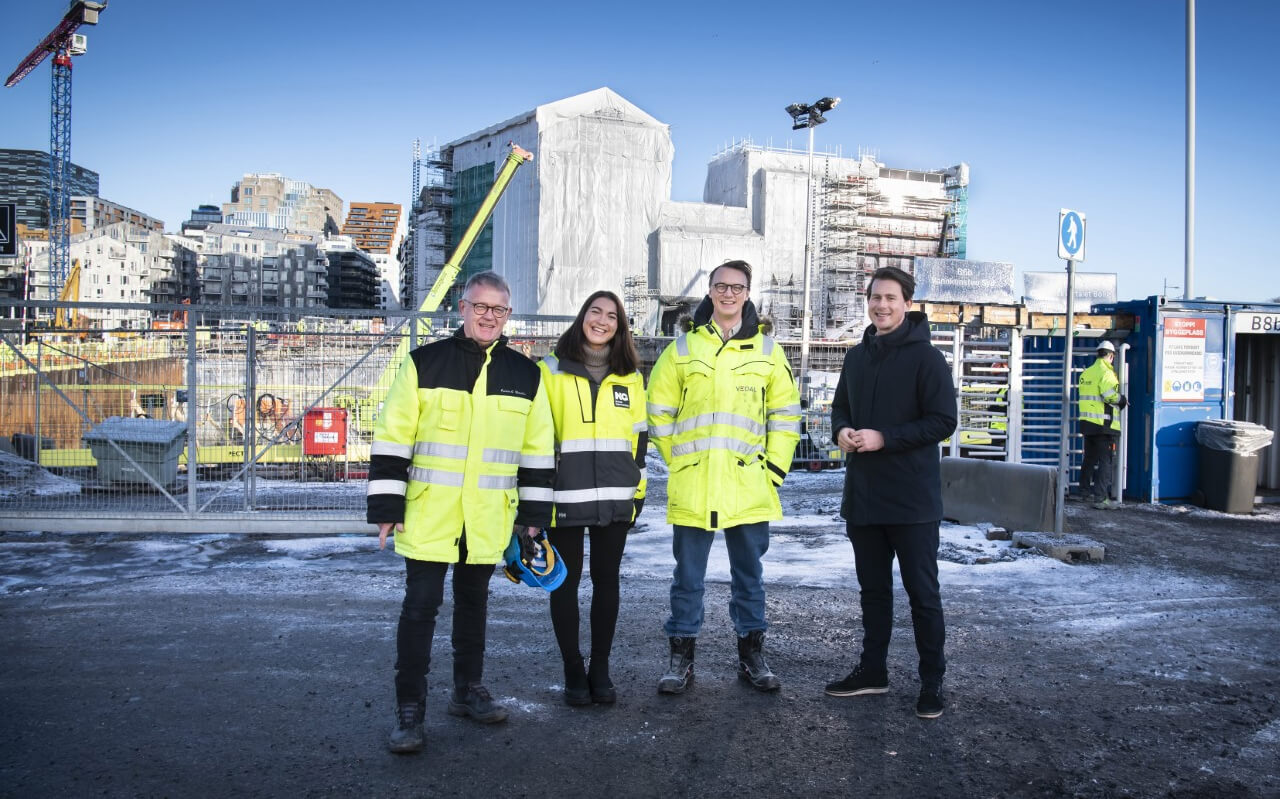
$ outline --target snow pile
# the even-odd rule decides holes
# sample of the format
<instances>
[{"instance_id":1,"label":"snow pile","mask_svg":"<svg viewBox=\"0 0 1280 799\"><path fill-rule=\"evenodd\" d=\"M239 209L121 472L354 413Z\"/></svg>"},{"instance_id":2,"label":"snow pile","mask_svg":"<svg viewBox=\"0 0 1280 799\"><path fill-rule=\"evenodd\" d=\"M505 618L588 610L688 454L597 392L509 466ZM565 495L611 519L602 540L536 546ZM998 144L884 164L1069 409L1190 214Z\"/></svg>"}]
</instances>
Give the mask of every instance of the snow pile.
<instances>
[{"instance_id":1,"label":"snow pile","mask_svg":"<svg viewBox=\"0 0 1280 799\"><path fill-rule=\"evenodd\" d=\"M15 454L0 450L0 501L13 500L25 497L47 497L79 494L81 488L77 482L56 476L34 463L20 457Z\"/></svg>"}]
</instances>

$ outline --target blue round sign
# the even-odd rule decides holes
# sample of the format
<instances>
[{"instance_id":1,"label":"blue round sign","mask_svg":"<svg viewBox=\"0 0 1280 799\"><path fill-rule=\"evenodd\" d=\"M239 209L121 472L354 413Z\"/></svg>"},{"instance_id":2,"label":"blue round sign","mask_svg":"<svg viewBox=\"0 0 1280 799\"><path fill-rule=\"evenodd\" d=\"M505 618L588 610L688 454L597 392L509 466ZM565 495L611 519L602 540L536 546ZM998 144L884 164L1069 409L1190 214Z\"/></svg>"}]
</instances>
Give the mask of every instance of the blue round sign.
<instances>
[{"instance_id":1,"label":"blue round sign","mask_svg":"<svg viewBox=\"0 0 1280 799\"><path fill-rule=\"evenodd\" d=\"M1084 237L1084 225L1078 213L1071 211L1063 216L1060 231L1060 240L1064 251L1073 256L1078 253L1083 245Z\"/></svg>"}]
</instances>

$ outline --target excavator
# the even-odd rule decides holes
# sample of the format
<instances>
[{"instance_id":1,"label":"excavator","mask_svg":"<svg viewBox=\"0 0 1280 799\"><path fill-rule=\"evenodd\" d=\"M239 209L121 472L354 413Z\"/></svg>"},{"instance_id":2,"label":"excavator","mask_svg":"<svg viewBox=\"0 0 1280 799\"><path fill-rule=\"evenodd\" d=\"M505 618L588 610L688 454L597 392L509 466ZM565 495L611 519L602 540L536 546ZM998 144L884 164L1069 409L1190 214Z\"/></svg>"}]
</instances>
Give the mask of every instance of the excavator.
<instances>
[{"instance_id":1,"label":"excavator","mask_svg":"<svg viewBox=\"0 0 1280 799\"><path fill-rule=\"evenodd\" d=\"M75 334L81 341L88 339L88 330L89 320L77 310L60 306L55 309L53 321L49 328L49 332L58 335L71 335L70 330L79 330ZM58 298L59 303L74 302L79 301L81 268L80 262L77 258L73 263Z\"/></svg>"}]
</instances>

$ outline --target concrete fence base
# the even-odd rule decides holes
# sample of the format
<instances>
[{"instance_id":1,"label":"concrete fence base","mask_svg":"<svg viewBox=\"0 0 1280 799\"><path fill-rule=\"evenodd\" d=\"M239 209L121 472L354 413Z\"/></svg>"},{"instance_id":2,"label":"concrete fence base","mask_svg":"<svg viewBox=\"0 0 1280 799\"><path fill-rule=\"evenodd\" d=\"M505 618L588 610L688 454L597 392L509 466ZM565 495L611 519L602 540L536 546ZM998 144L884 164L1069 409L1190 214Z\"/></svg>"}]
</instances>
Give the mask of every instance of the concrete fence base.
<instances>
[{"instance_id":1,"label":"concrete fence base","mask_svg":"<svg viewBox=\"0 0 1280 799\"><path fill-rule=\"evenodd\" d=\"M971 458L943 457L941 462L942 492L945 518L963 524L990 522L1011 530L1028 531L1052 531L1054 527L1057 470L1049 466L1010 463Z\"/></svg>"}]
</instances>

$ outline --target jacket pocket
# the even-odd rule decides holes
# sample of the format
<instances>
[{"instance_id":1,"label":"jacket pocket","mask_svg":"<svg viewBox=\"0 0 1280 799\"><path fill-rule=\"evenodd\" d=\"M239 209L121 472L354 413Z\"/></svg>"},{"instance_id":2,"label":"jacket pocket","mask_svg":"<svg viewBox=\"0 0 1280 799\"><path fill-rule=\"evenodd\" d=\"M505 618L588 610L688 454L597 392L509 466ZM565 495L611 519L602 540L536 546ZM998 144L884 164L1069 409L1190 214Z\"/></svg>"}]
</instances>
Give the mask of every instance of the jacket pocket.
<instances>
[{"instance_id":1,"label":"jacket pocket","mask_svg":"<svg viewBox=\"0 0 1280 799\"><path fill-rule=\"evenodd\" d=\"M690 460L680 465L670 472L667 485L669 503L672 510L680 510L701 513L703 509L698 507L699 485L699 476L696 470L701 460Z\"/></svg>"},{"instance_id":2,"label":"jacket pocket","mask_svg":"<svg viewBox=\"0 0 1280 799\"><path fill-rule=\"evenodd\" d=\"M455 392L443 390L440 394L440 415L439 422L440 428L444 430L455 431L459 429L461 423L462 407L462 397Z\"/></svg>"}]
</instances>

